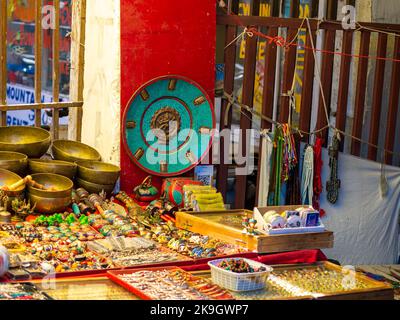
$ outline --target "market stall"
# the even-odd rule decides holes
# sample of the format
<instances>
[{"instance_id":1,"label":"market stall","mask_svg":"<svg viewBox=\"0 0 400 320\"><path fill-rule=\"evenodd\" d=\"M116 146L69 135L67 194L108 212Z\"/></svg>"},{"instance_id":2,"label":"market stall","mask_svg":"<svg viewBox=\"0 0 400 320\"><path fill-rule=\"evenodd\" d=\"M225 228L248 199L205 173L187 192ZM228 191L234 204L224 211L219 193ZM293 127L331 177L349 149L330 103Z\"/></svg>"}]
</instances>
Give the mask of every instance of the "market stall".
<instances>
[{"instance_id":1,"label":"market stall","mask_svg":"<svg viewBox=\"0 0 400 320\"><path fill-rule=\"evenodd\" d=\"M5 140L17 137L24 142L12 145L12 150L2 151L6 156L0 163L5 169L0 169L1 187L0 238L3 281L2 288L3 298L24 299L49 299L53 294L29 283L39 279L56 279L65 285L83 277L90 277L88 284L101 284L117 294L116 298L162 298L137 289L155 281L152 277L168 277L169 272L180 281L185 278L193 289L189 295L183 291L177 296L163 298L198 299L235 299L316 298L341 297L344 273L340 268L324 262L326 258L319 249L333 247L333 233L326 230L319 218L319 212L306 206L256 208L254 212L243 210L229 211L221 210L220 198L216 189L192 178L166 178L161 191L153 185L150 176L129 193L114 190L121 171L118 167L102 162L99 153L88 145L70 141L52 141L45 130L17 127L3 128ZM393 291L391 287L357 275L353 290L345 293L345 297L373 298L392 298ZM250 277L243 295L238 294L237 290L206 272L201 276L195 273L211 267L211 273L232 267L232 271L246 274L264 272L264 276L255 281ZM292 291L294 284L287 284L292 280L299 286L299 277L339 277L334 287L314 288L316 292L306 291L308 284L302 280L305 287ZM281 266L273 270L269 266L295 264L309 264L312 271L294 271ZM132 297L109 283L104 283L104 275L134 293ZM42 157L50 146L54 160ZM241 267L229 265L239 260ZM144 280L141 285L129 281ZM54 298L60 297L60 293L54 292ZM164 291L170 292L171 288L164 287ZM144 277L150 271L151 278Z\"/></svg>"},{"instance_id":2,"label":"market stall","mask_svg":"<svg viewBox=\"0 0 400 320\"><path fill-rule=\"evenodd\" d=\"M256 37L265 35L256 30L242 32L243 39L248 36L245 74L241 100L225 90L219 118L214 103L214 85L215 46L204 46L205 41L188 37L184 30L210 37L215 35L215 1L209 1L191 16L173 10L164 3L159 8L158 15L143 18L150 28L126 22L145 10L143 2L133 9L130 0L121 1L122 11L121 57L127 63L121 78L121 110L106 121L119 129L121 142L117 149L122 154L118 166L92 144L73 140L59 140L47 130L37 127L0 127L0 300L100 299L189 300L268 300L393 299L400 274L392 269L390 278L377 278L375 274L329 262L327 251L341 257L346 254L344 249L335 247L336 224L331 222L330 209L340 210L339 201L350 186L342 176L341 133L335 128L325 153L322 138L316 137L314 144L302 144L304 136L316 134L293 126L289 115L280 114L281 122L273 120L247 106L253 102ZM259 115L263 128L257 131L259 148L255 187L249 183L247 163L240 165L239 152L255 143L242 132L233 137L232 147L213 146L219 129L230 127L232 107L240 110L240 129L251 130L251 116ZM216 152L222 162L234 153L235 185L235 211L227 203L228 163L219 163L217 185L213 166L203 166ZM399 204L394 199L381 222L390 224L390 239L399 230L392 213ZM238 40L236 23L227 26L227 48ZM381 172L381 196L390 199L388 176ZM82 108L82 74L74 70L79 79L78 108ZM174 46L164 46L173 40L185 50L176 54ZM391 260L397 246L380 254ZM74 42L80 59L79 67L83 65L81 44ZM139 42L148 49L149 55L143 55L137 46ZM254 200L250 210L246 210L248 192ZM283 40L273 37L270 44L281 45ZM224 79L233 83L234 69ZM100 132L108 132L108 130L91 130L91 137ZM43 106L37 96L37 114ZM180 27L176 27L177 16L182 19ZM110 141L100 135L102 145ZM254 154L246 154L245 160L253 159ZM84 120L77 128L80 136ZM84 4L80 1L77 8L83 10ZM110 149L120 143L113 140ZM193 18L198 18L198 24L192 25ZM138 68L132 77L132 67ZM350 227L360 229L360 223ZM93 117L93 110L85 115Z\"/></svg>"}]
</instances>

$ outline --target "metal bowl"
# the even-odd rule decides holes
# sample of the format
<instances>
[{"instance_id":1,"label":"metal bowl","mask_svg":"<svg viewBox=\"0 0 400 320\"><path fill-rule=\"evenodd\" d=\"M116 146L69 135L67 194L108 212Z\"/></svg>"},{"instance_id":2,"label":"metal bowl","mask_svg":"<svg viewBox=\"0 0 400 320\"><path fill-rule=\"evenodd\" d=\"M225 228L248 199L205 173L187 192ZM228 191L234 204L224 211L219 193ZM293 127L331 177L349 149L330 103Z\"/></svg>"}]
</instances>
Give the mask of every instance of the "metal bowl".
<instances>
[{"instance_id":1,"label":"metal bowl","mask_svg":"<svg viewBox=\"0 0 400 320\"><path fill-rule=\"evenodd\" d=\"M48 189L54 188L54 191L44 190L39 189L28 185L28 193L36 195L40 197L50 198L54 198L70 196L72 195L73 183L69 178L60 175L47 173L40 173L38 174L33 174L32 179L36 182L43 185Z\"/></svg>"},{"instance_id":2,"label":"metal bowl","mask_svg":"<svg viewBox=\"0 0 400 320\"><path fill-rule=\"evenodd\" d=\"M15 152L1 151L0 152L0 167L1 169L5 169L13 172L19 175L23 175L25 174L28 163L28 157L24 154Z\"/></svg>"},{"instance_id":3,"label":"metal bowl","mask_svg":"<svg viewBox=\"0 0 400 320\"><path fill-rule=\"evenodd\" d=\"M71 196L62 198L48 198L40 197L35 195L29 194L28 198L29 196L30 203L34 204L36 203L35 211L39 213L45 214L49 214L50 215L56 213L61 213L65 211L71 203Z\"/></svg>"},{"instance_id":4,"label":"metal bowl","mask_svg":"<svg viewBox=\"0 0 400 320\"><path fill-rule=\"evenodd\" d=\"M97 150L85 144L78 142L67 140L58 140L53 142L52 148L52 152L55 159L64 161L73 162L84 160L100 161L101 157Z\"/></svg>"},{"instance_id":5,"label":"metal bowl","mask_svg":"<svg viewBox=\"0 0 400 320\"><path fill-rule=\"evenodd\" d=\"M21 180L23 178L18 175L8 170L2 169L0 169L0 187L6 186L10 186L15 183ZM10 201L17 197L22 197L25 189L25 185L21 186L21 187L14 191L6 191L5 193L10 197Z\"/></svg>"},{"instance_id":6,"label":"metal bowl","mask_svg":"<svg viewBox=\"0 0 400 320\"><path fill-rule=\"evenodd\" d=\"M47 151L51 143L51 137L49 132L43 129L34 127L29 127L16 126L12 127L0 127L0 151L5 151L18 152L26 155L30 158L39 158L43 156Z\"/></svg>"},{"instance_id":7,"label":"metal bowl","mask_svg":"<svg viewBox=\"0 0 400 320\"><path fill-rule=\"evenodd\" d=\"M78 177L82 180L93 183L103 185L107 185L105 184L111 185L116 183L119 177L121 170L119 167L112 164L96 161L77 161L76 163L78 166Z\"/></svg>"},{"instance_id":8,"label":"metal bowl","mask_svg":"<svg viewBox=\"0 0 400 320\"><path fill-rule=\"evenodd\" d=\"M41 173L32 175L33 180L40 184L44 185L47 188L54 188L54 191L42 190L28 185L28 197L32 204L36 203L36 207L35 210L41 213L47 214L51 214L65 211L65 209L72 203L72 196L73 182L68 178L60 175L47 173Z\"/></svg>"},{"instance_id":9,"label":"metal bowl","mask_svg":"<svg viewBox=\"0 0 400 320\"><path fill-rule=\"evenodd\" d=\"M44 173L49 173L61 175L71 179L75 177L77 169L77 165L73 163L69 162L56 160L38 159L30 159L28 162L29 168L29 172L33 174Z\"/></svg>"},{"instance_id":10,"label":"metal bowl","mask_svg":"<svg viewBox=\"0 0 400 320\"><path fill-rule=\"evenodd\" d=\"M86 181L79 178L77 178L77 182L78 186L85 189L90 193L94 193L98 194L104 191L109 195L112 193L115 187L115 184L104 184L106 185L101 184L97 184Z\"/></svg>"}]
</instances>

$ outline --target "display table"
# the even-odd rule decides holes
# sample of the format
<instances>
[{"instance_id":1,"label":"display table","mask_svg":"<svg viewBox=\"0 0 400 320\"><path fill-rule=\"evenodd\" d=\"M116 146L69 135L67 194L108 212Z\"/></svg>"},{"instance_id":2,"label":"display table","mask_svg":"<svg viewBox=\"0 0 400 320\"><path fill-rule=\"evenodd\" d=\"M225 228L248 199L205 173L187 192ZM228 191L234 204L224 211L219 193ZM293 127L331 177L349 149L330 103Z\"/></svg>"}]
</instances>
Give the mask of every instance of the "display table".
<instances>
[{"instance_id":1,"label":"display table","mask_svg":"<svg viewBox=\"0 0 400 320\"><path fill-rule=\"evenodd\" d=\"M279 295L283 292L278 290L272 279L281 273L286 274L292 270L311 270L320 266L326 266L330 269L342 272L342 268L329 263L321 262L320 263L301 265L284 265L274 266L274 272L268 280L266 289L248 292L231 292L234 299L245 300L290 300L294 299L307 300L311 299L348 300L358 299L363 300L393 300L393 290L385 283L370 279L361 274L357 274L356 278L358 283L361 281L368 285L362 288L358 288L338 290L334 292L328 293L332 288L321 287L328 291L326 293L313 296L300 295L293 296ZM133 293L109 279L106 275L98 277L78 277L66 279L57 279L53 282L33 281L39 290L56 300L140 300L140 298ZM211 274L209 270L191 272L194 276L206 279L211 279ZM303 285L307 286L307 278Z\"/></svg>"}]
</instances>

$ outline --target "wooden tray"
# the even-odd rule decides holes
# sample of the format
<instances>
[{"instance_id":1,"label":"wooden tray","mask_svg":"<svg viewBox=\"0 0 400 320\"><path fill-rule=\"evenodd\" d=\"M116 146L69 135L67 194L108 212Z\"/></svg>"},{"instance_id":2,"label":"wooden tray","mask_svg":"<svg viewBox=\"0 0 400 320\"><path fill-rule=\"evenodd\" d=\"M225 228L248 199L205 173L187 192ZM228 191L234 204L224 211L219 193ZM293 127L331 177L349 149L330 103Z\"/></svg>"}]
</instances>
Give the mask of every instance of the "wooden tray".
<instances>
[{"instance_id":1,"label":"wooden tray","mask_svg":"<svg viewBox=\"0 0 400 320\"><path fill-rule=\"evenodd\" d=\"M306 296L290 296L292 297L273 296L273 295L261 290L254 293L251 297L247 296L248 297L233 294L235 299L266 300L394 300L394 290L390 285L372 279L356 271L356 279L364 282L370 284L372 288L351 290L328 294L324 294L320 297ZM279 274L279 272L290 270L295 270L307 268L314 269L320 266L322 266L328 269L337 271L341 273L343 272L343 267L327 262L319 262L314 264L287 265L273 266L274 272ZM201 271L199 272L194 272L195 275L207 278L211 278L211 274L210 271Z\"/></svg>"},{"instance_id":2,"label":"wooden tray","mask_svg":"<svg viewBox=\"0 0 400 320\"><path fill-rule=\"evenodd\" d=\"M214 237L259 253L272 253L302 250L315 249L332 248L334 243L334 237L333 232L328 231L315 233L279 235L264 235L254 236L243 233L239 223L235 226L227 225L221 218L231 218L238 219L245 216L249 217L253 217L253 212L246 210L231 210L229 211L201 212L192 213L182 212L176 212L176 224L178 228L185 229L197 233Z\"/></svg>"},{"instance_id":3,"label":"wooden tray","mask_svg":"<svg viewBox=\"0 0 400 320\"><path fill-rule=\"evenodd\" d=\"M143 268L127 271L128 270L112 271L106 272L109 279L123 287L138 297L144 300L155 300L147 295L142 291L119 278L120 275L132 274L137 272L146 270L147 271L167 270L171 271L178 270L184 273L193 278L201 279L201 277L194 276L192 273L187 272L180 268L172 266L173 267L165 267L147 268ZM219 300L227 300L225 299L216 299ZM224 289L226 292L230 291ZM213 299L209 296L212 301Z\"/></svg>"},{"instance_id":4,"label":"wooden tray","mask_svg":"<svg viewBox=\"0 0 400 320\"><path fill-rule=\"evenodd\" d=\"M394 291L392 287L386 283L380 282L370 278L359 272L355 272L355 276L357 280L364 282L372 286L372 288L361 289L357 289L335 293L336 294L325 294L321 297L317 298L319 300L394 300ZM344 268L338 265L325 261L310 265L301 265L289 267L275 268L277 272L285 270L294 270L304 268L315 268L319 266L322 266L328 269L342 273L344 272Z\"/></svg>"}]
</instances>

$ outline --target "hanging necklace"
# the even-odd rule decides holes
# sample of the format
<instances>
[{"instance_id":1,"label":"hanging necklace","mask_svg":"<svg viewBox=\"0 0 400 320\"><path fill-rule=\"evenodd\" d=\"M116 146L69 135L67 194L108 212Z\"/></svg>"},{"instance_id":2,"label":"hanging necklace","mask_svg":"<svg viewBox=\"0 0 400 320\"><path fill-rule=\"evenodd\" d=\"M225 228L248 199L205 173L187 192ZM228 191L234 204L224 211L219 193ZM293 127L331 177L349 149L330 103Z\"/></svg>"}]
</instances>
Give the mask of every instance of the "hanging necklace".
<instances>
[{"instance_id":1,"label":"hanging necklace","mask_svg":"<svg viewBox=\"0 0 400 320\"><path fill-rule=\"evenodd\" d=\"M330 168L330 180L326 183L327 194L327 198L330 203L335 204L338 200L339 194L339 190L341 186L341 181L338 177L338 159L339 155L340 135L337 131L332 139L332 143L329 149L329 154L330 160L329 164Z\"/></svg>"}]
</instances>

